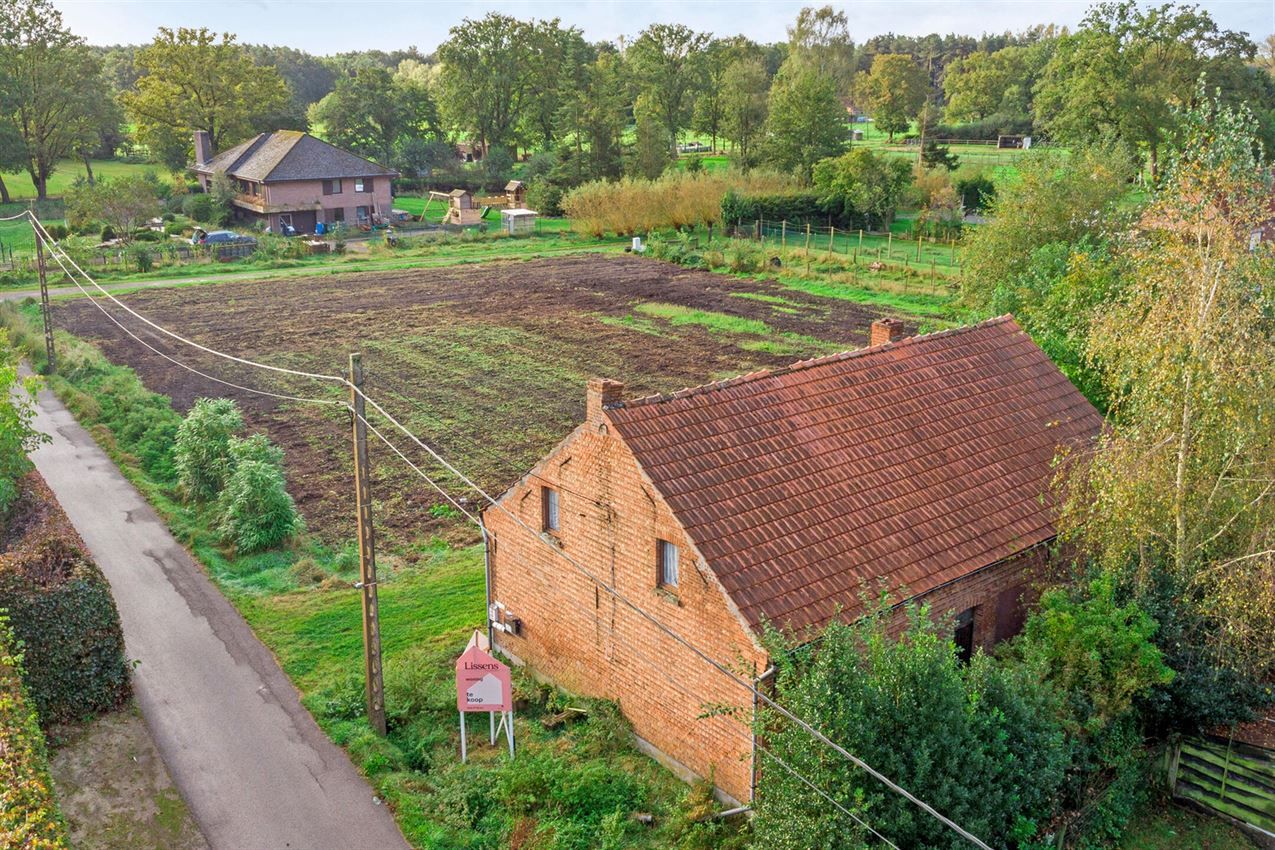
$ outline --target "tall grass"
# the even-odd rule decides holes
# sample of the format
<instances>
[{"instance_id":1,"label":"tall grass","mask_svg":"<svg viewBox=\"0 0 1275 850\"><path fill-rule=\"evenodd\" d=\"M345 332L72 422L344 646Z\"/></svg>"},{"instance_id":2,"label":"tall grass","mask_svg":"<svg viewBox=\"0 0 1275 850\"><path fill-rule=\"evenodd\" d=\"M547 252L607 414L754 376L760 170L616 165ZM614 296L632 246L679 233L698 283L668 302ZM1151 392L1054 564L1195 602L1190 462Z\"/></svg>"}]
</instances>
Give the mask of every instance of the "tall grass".
<instances>
[{"instance_id":1,"label":"tall grass","mask_svg":"<svg viewBox=\"0 0 1275 850\"><path fill-rule=\"evenodd\" d=\"M626 178L617 182L595 181L576 188L563 200L563 208L577 231L600 237L608 232L627 236L655 230L717 224L721 217L721 201L728 190L752 192L778 191L792 186L791 177L765 172L738 173L734 172L689 174L673 171L653 180Z\"/></svg>"}]
</instances>

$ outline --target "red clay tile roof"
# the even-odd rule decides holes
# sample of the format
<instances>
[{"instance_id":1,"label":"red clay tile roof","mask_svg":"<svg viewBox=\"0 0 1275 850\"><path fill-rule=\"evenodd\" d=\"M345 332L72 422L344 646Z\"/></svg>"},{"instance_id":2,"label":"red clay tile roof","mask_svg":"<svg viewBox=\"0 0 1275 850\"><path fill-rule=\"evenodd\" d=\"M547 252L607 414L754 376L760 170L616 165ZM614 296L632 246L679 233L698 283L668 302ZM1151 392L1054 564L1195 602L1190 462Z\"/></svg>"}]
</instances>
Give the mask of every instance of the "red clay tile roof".
<instances>
[{"instance_id":1,"label":"red clay tile roof","mask_svg":"<svg viewBox=\"0 0 1275 850\"><path fill-rule=\"evenodd\" d=\"M753 628L765 621L794 628L823 624L839 611L854 612L865 581L918 595L1056 536L1045 497L1058 445L1096 436L1102 417L1008 315L976 325L831 356L692 389L608 406L604 411Z\"/></svg>"}]
</instances>

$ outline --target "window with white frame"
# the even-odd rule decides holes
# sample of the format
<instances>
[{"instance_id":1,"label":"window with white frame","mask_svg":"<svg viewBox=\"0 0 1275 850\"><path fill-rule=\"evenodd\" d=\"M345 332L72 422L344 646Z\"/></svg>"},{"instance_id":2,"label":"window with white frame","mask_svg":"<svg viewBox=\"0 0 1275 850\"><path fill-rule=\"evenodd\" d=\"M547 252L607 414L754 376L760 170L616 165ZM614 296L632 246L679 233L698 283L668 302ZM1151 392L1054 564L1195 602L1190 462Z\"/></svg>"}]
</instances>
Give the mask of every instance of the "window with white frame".
<instances>
[{"instance_id":1,"label":"window with white frame","mask_svg":"<svg viewBox=\"0 0 1275 850\"><path fill-rule=\"evenodd\" d=\"M679 571L679 548L674 544L665 540L657 540L657 573L659 586L673 588L678 585Z\"/></svg>"},{"instance_id":2,"label":"window with white frame","mask_svg":"<svg viewBox=\"0 0 1275 850\"><path fill-rule=\"evenodd\" d=\"M556 533L560 531L560 512L559 495L557 491L549 487L541 487L542 501L542 530L547 532Z\"/></svg>"}]
</instances>

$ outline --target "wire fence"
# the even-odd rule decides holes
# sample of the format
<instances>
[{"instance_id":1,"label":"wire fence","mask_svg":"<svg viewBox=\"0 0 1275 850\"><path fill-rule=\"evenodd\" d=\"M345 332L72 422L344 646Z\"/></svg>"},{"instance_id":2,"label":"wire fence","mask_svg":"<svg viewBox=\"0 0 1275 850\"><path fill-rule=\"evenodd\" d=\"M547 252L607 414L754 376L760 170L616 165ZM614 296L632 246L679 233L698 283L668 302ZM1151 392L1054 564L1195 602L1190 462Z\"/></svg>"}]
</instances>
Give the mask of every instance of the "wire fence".
<instances>
[{"instance_id":1,"label":"wire fence","mask_svg":"<svg viewBox=\"0 0 1275 850\"><path fill-rule=\"evenodd\" d=\"M753 242L769 250L778 250L778 261L805 263L808 270L813 266L832 263L849 270L854 282L889 283L892 289L928 291L934 294L950 294L955 291L961 266L960 244L954 233L945 236L929 236L916 232L909 234L877 233L826 226L763 219L752 222L739 222L725 230L729 237Z\"/></svg>"}]
</instances>

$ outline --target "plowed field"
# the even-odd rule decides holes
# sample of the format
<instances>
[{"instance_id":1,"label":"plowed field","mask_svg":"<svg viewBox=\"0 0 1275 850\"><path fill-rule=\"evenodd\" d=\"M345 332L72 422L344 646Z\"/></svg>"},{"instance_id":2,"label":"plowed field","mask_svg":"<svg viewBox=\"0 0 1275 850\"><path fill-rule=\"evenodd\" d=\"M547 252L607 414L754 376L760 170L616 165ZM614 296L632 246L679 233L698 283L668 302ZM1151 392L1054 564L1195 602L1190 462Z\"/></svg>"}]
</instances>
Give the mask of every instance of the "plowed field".
<instances>
[{"instance_id":1,"label":"plowed field","mask_svg":"<svg viewBox=\"0 0 1275 850\"><path fill-rule=\"evenodd\" d=\"M145 290L123 297L133 309L203 345L266 363L328 374L344 374L351 350L363 353L367 392L494 494L500 492L573 428L583 416L586 379L596 375L623 380L630 395L664 392L865 343L869 323L881 313L846 300L810 296L767 281L746 281L635 257L574 258ZM150 390L168 395L183 412L200 396L231 396L239 402L253 428L266 430L285 450L289 486L311 528L332 541L350 538L353 526L348 415L341 409L283 401L223 386L172 364L131 339L82 298L56 305L56 325L96 342L113 361L134 367ZM439 535L460 542L474 533L441 508L442 499L382 446L373 445L378 526L398 544ZM341 398L340 387L266 373L206 355L175 342L108 303L103 305L149 344L203 373L243 386L306 397ZM443 476L451 492L476 504L477 496ZM428 471L438 470L417 451L408 453Z\"/></svg>"}]
</instances>

